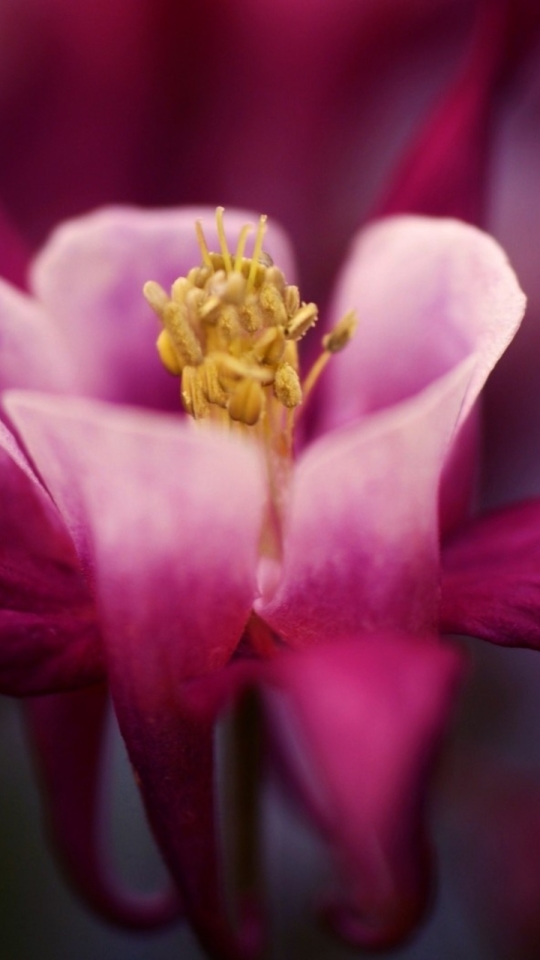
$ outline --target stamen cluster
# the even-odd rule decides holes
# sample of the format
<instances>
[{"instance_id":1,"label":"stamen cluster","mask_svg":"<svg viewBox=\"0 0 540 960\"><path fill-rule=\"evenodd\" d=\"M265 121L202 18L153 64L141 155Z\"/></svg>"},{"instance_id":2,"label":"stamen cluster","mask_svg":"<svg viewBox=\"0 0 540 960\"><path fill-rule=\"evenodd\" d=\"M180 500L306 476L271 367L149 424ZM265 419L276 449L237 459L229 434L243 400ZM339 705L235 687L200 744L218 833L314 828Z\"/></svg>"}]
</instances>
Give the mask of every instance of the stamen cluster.
<instances>
[{"instance_id":1,"label":"stamen cluster","mask_svg":"<svg viewBox=\"0 0 540 960\"><path fill-rule=\"evenodd\" d=\"M156 282L148 281L143 294L162 322L163 328L157 340L159 356L169 373L181 377L181 397L186 411L197 420L208 418L260 428L264 433L291 433L295 409L312 385L309 374L303 391L299 376L297 342L317 320L316 304L301 302L298 287L286 283L283 273L262 250L266 217L260 218L252 256L244 257L243 252L250 227L246 225L241 231L235 253L229 252L223 228L223 209L219 207L216 214L220 253L209 252L200 222L195 225L203 262L173 283L170 295ZM330 334L324 338L325 355L342 348L351 337L355 324L351 314Z\"/></svg>"}]
</instances>

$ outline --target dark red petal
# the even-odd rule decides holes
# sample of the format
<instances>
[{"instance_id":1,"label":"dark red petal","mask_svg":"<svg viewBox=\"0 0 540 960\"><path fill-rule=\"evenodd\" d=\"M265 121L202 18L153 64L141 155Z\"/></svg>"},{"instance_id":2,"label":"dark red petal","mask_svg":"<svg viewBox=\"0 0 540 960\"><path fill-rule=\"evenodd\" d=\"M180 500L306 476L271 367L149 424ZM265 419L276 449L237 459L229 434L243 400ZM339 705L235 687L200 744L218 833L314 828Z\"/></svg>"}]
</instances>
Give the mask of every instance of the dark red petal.
<instances>
[{"instance_id":1,"label":"dark red petal","mask_svg":"<svg viewBox=\"0 0 540 960\"><path fill-rule=\"evenodd\" d=\"M393 184L375 211L376 216L413 211L442 216L454 216L476 223L483 221L490 126L494 89L504 62L510 4L498 2L480 2L478 6L477 21L469 52L457 78L444 98L439 102L399 167Z\"/></svg>"},{"instance_id":2,"label":"dark red petal","mask_svg":"<svg viewBox=\"0 0 540 960\"><path fill-rule=\"evenodd\" d=\"M143 677L134 677L118 663L112 677L112 689L120 725L154 831L164 857L183 894L186 912L204 947L215 960L241 960L258 954L260 936L259 923L252 904L247 904L239 931L233 933L228 919L217 826L215 748L215 722L218 714L246 683L252 683L258 676L260 663L244 661L202 678L181 683L163 676L161 684L145 683Z\"/></svg>"},{"instance_id":3,"label":"dark red petal","mask_svg":"<svg viewBox=\"0 0 540 960\"><path fill-rule=\"evenodd\" d=\"M96 619L94 604L77 562L73 544L54 505L42 487L9 431L0 422L0 609L0 692L16 696L59 691L95 682L103 677L102 641Z\"/></svg>"},{"instance_id":4,"label":"dark red petal","mask_svg":"<svg viewBox=\"0 0 540 960\"><path fill-rule=\"evenodd\" d=\"M441 631L449 633L465 634L504 645L540 648L540 499L504 508L489 514L469 524L447 542L442 552L442 584Z\"/></svg>"},{"instance_id":5,"label":"dark red petal","mask_svg":"<svg viewBox=\"0 0 540 960\"><path fill-rule=\"evenodd\" d=\"M36 752L36 761L44 790L49 829L67 875L81 897L104 917L113 922L139 929L153 927L169 921L179 914L180 908L177 896L171 891L160 895L146 896L125 891L114 877L103 848L102 799L102 758L108 703L107 688L103 685L95 685L84 690L32 699L27 702L26 709L30 733Z\"/></svg>"},{"instance_id":6,"label":"dark red petal","mask_svg":"<svg viewBox=\"0 0 540 960\"><path fill-rule=\"evenodd\" d=\"M343 888L328 910L333 924L346 939L365 947L389 946L405 937L424 912L429 885L429 851L425 831L426 789L455 698L463 664L457 651L434 640L421 641L403 636L381 635L318 646L301 653L288 653L272 664L279 691L269 696L269 709L275 721L289 772L334 849L342 874Z\"/></svg>"}]
</instances>

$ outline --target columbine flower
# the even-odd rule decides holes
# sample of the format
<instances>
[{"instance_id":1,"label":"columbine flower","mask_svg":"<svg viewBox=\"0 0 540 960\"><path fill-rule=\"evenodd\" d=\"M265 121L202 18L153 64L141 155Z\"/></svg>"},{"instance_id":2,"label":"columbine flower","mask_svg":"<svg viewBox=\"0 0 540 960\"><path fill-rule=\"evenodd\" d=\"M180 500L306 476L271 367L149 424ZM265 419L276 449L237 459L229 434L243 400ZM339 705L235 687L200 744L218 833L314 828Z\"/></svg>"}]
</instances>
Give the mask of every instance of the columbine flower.
<instances>
[{"instance_id":1,"label":"columbine flower","mask_svg":"<svg viewBox=\"0 0 540 960\"><path fill-rule=\"evenodd\" d=\"M298 340L316 318L316 306L300 301L286 237L270 223L263 253L263 220L248 255L244 215L230 214L226 225L195 227L205 210L150 212L114 209L66 225L57 232L33 266L31 298L0 287L0 317L6 350L0 360L3 385L27 388L6 394L0 477L10 498L2 573L1 677L6 693L58 692L38 703L37 734L60 845L85 896L110 914L137 923L137 907L114 892L93 841L98 747L103 720L101 679L108 681L121 728L156 837L199 937L212 955L230 958L257 951L257 925L247 903L236 934L229 928L222 881L214 795L214 727L217 717L250 686L259 689L279 762L337 855L344 887L327 909L336 928L353 942L375 946L400 940L417 920L425 904L428 860L423 818L424 788L451 710L461 669L459 652L439 641L439 515L444 529L460 516L471 465L471 426L475 399L489 371L517 328L525 302L503 253L488 236L457 222L400 217L375 225L356 239L339 281L318 360L304 377L298 362ZM151 312L139 293L142 286L162 325L157 346L170 378L155 357ZM170 913L170 904L147 905L142 923ZM179 392L189 417L179 416ZM353 339L354 311L361 321Z\"/></svg>"}]
</instances>

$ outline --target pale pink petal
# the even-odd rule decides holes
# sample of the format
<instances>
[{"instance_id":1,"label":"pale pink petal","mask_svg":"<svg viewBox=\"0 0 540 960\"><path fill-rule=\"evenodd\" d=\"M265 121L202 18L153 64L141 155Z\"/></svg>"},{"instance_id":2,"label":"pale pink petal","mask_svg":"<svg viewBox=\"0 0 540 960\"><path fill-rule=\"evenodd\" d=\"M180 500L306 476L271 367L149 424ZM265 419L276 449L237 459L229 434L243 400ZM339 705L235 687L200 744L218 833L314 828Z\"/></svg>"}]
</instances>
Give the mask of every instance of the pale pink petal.
<instances>
[{"instance_id":1,"label":"pale pink petal","mask_svg":"<svg viewBox=\"0 0 540 960\"><path fill-rule=\"evenodd\" d=\"M57 325L70 345L77 382L76 392L111 400L162 408L180 409L178 381L166 374L159 360L155 344L161 326L141 293L147 280L156 280L168 289L177 277L186 275L190 268L201 263L201 254L196 240L195 221L202 218L210 249L218 250L214 210L203 207L187 207L176 210L146 210L123 207L111 207L67 223L57 229L35 262L31 277L31 286L39 302ZM292 255L286 237L276 225L270 223L265 247L287 274L293 274ZM247 222L257 223L258 214L231 211L224 219L230 246L235 248L241 226Z\"/></svg>"},{"instance_id":2,"label":"pale pink petal","mask_svg":"<svg viewBox=\"0 0 540 960\"><path fill-rule=\"evenodd\" d=\"M67 342L39 304L15 288L0 279L0 391L13 387L18 388L40 389L57 392L72 390L76 384L75 372L69 355Z\"/></svg>"},{"instance_id":3,"label":"pale pink petal","mask_svg":"<svg viewBox=\"0 0 540 960\"><path fill-rule=\"evenodd\" d=\"M93 581L107 639L109 655L125 671L144 675L144 683L162 685L163 676L179 679L219 668L229 659L241 636L256 592L255 573L265 493L264 477L257 449L211 428L198 431L192 423L180 418L115 409L94 401L76 401L22 393L8 395L8 410L65 519L83 563Z\"/></svg>"},{"instance_id":4,"label":"pale pink petal","mask_svg":"<svg viewBox=\"0 0 540 960\"><path fill-rule=\"evenodd\" d=\"M146 896L122 889L122 884L114 875L110 860L104 849L105 841L103 774L103 756L108 716L108 695L105 685L94 685L85 690L53 696L32 698L26 702L26 717L44 797L47 825L62 865L80 896L107 921L138 929L152 927L168 922L180 912L178 900L172 892Z\"/></svg>"},{"instance_id":5,"label":"pale pink petal","mask_svg":"<svg viewBox=\"0 0 540 960\"><path fill-rule=\"evenodd\" d=\"M334 321L353 307L359 317L359 329L349 346L334 358L325 371L322 424L327 428L351 421L367 413L406 399L474 353L476 365L459 420L464 422L485 379L518 328L524 310L525 298L501 248L494 240L477 229L457 221L402 216L381 221L357 235L339 282L331 311Z\"/></svg>"},{"instance_id":6,"label":"pale pink petal","mask_svg":"<svg viewBox=\"0 0 540 960\"><path fill-rule=\"evenodd\" d=\"M293 646L338 638L352 633L390 628L421 632L433 629L437 621L438 585L438 489L442 463L473 371L473 361L467 361L413 400L325 436L312 445L296 466L286 520L282 576L274 594L271 583L263 584L263 597L255 603L256 612Z\"/></svg>"},{"instance_id":7,"label":"pale pink petal","mask_svg":"<svg viewBox=\"0 0 540 960\"><path fill-rule=\"evenodd\" d=\"M429 887L430 860L425 821L427 787L455 699L463 665L457 651L428 638L424 640L382 634L368 637L360 635L340 642L282 656L272 664L280 692L269 697L269 709L285 752L284 763L332 847L340 868L341 890L327 910L332 923L346 939L365 947L387 947L401 940L419 920L425 908Z\"/></svg>"}]
</instances>

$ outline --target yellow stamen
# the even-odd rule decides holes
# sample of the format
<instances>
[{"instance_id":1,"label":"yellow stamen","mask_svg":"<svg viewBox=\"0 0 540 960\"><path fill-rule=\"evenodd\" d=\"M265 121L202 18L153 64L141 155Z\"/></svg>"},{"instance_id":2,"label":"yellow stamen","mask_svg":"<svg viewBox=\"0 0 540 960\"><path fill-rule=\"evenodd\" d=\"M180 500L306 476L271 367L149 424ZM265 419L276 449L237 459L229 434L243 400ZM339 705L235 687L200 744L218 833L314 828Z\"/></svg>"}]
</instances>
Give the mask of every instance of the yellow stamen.
<instances>
[{"instance_id":1,"label":"yellow stamen","mask_svg":"<svg viewBox=\"0 0 540 960\"><path fill-rule=\"evenodd\" d=\"M308 397L332 355L342 350L350 341L357 327L357 319L354 311L349 311L328 334L321 339L324 351L315 362L304 381L303 386L304 402Z\"/></svg>"},{"instance_id":2,"label":"yellow stamen","mask_svg":"<svg viewBox=\"0 0 540 960\"><path fill-rule=\"evenodd\" d=\"M195 223L195 228L197 239L201 253L203 264L211 269L213 269L212 263L204 234L201 221L197 220Z\"/></svg>"},{"instance_id":3,"label":"yellow stamen","mask_svg":"<svg viewBox=\"0 0 540 960\"><path fill-rule=\"evenodd\" d=\"M180 378L182 402L187 412L197 421L208 419L248 436L257 438L266 451L276 511L280 513L279 494L293 449L293 431L300 407L307 399L331 355L346 346L354 332L356 321L352 313L347 314L323 339L323 351L302 384L299 377L298 342L316 321L318 312L315 304L302 302L297 287L288 285L281 271L262 250L267 218L263 215L259 220L251 258L243 256L250 225L241 228L234 253L230 252L225 235L222 207L215 212L219 251L209 251L200 220L195 222L195 229L202 261L173 283L169 295L157 282L149 281L144 287L144 296L161 321L162 329L157 341L158 354L167 370Z\"/></svg>"},{"instance_id":4,"label":"yellow stamen","mask_svg":"<svg viewBox=\"0 0 540 960\"><path fill-rule=\"evenodd\" d=\"M240 233L235 256L233 271L239 271L242 263L245 246L248 236L252 229L251 225L247 224L242 228Z\"/></svg>"},{"instance_id":5,"label":"yellow stamen","mask_svg":"<svg viewBox=\"0 0 540 960\"><path fill-rule=\"evenodd\" d=\"M259 264L259 258L261 254L264 237L266 230L266 224L267 218L265 214L260 216L258 228L251 260L250 268L247 281L247 292L250 292L253 286Z\"/></svg>"},{"instance_id":6,"label":"yellow stamen","mask_svg":"<svg viewBox=\"0 0 540 960\"><path fill-rule=\"evenodd\" d=\"M227 274L231 272L232 266L231 258L226 239L223 222L224 207L218 207L216 211L216 219L219 242L225 268Z\"/></svg>"}]
</instances>

